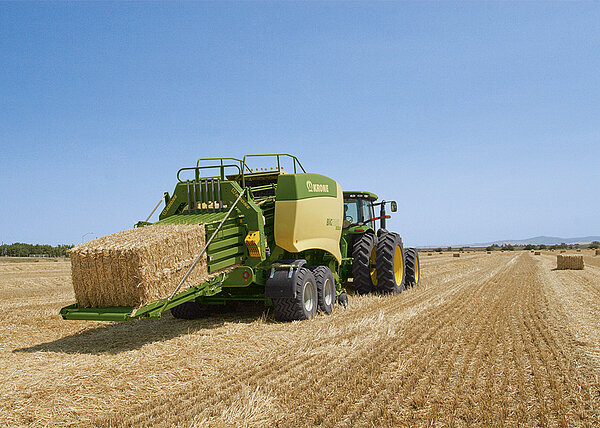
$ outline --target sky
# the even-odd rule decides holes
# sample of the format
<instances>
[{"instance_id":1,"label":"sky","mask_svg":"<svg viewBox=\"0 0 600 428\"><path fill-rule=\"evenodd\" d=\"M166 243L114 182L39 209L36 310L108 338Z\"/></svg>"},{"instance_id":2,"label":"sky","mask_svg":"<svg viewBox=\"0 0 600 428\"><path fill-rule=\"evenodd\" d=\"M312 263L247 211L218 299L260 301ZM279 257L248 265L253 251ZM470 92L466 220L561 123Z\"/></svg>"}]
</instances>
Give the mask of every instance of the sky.
<instances>
[{"instance_id":1,"label":"sky","mask_svg":"<svg viewBox=\"0 0 600 428\"><path fill-rule=\"evenodd\" d=\"M126 229L147 216L165 191L173 192L178 168L193 166L198 158L276 152L296 154L307 170L332 177L345 189L368 190L399 204L387 227L402 234L406 246L452 245L545 235L574 237L600 234L600 1L582 2L82 2L0 2L0 240L5 243L77 243Z\"/></svg>"}]
</instances>

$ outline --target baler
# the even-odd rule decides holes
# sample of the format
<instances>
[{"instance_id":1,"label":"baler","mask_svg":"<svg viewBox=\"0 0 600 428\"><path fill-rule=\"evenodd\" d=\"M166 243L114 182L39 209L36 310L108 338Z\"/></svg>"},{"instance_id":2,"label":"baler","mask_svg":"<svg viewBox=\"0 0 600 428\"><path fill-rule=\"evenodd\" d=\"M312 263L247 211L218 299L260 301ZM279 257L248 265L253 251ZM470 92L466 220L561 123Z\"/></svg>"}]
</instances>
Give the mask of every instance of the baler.
<instances>
[{"instance_id":1,"label":"baler","mask_svg":"<svg viewBox=\"0 0 600 428\"><path fill-rule=\"evenodd\" d=\"M169 297L151 302L140 308L128 307L79 307L75 304L63 308L60 313L64 319L122 321L139 318L158 318L168 309L176 318L191 319L201 316L208 305L222 305L232 301L260 301L273 308L277 319L285 321L309 319L319 311L330 315L337 303L347 307L348 298L344 287L351 281L356 293L399 293L406 288L419 284L419 258L415 248L404 248L399 235L385 229L386 206L390 206L392 213L398 209L395 202L377 201L377 195L364 191L343 191L337 182L323 175L307 172L295 156L287 154L246 155L242 158L200 158L194 167L180 169L177 173L177 183L172 194L164 193L164 207L156 223L138 222L136 228L154 224L203 224L208 239L204 248ZM209 273L229 267L233 268L201 284L185 284L188 274L205 254ZM271 163L268 167L252 169L247 165L250 160L263 160ZM283 161L291 166L289 174L282 167ZM373 213L379 207L379 216Z\"/></svg>"}]
</instances>

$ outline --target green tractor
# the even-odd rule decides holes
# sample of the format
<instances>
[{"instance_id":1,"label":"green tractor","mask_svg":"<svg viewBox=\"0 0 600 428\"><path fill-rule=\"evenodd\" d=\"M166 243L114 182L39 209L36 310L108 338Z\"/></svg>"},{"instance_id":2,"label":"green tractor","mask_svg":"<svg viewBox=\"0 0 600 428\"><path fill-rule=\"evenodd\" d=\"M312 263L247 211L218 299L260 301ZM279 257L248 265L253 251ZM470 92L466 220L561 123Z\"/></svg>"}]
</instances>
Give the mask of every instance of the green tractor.
<instances>
[{"instance_id":1,"label":"green tractor","mask_svg":"<svg viewBox=\"0 0 600 428\"><path fill-rule=\"evenodd\" d=\"M200 158L194 167L180 169L177 174L178 182L172 195L164 193L164 207L156 224L203 224L208 238L204 248L169 297L152 302L140 308L127 307L85 308L74 304L61 309L63 319L122 321L139 318L158 318L169 309L175 318L190 319L201 317L212 307L238 301L258 301L273 307L277 319L283 321L310 319L318 312L330 314L337 303L347 307L349 300L344 287L351 282L357 293L399 293L405 289L419 284L419 258L414 248L404 249L399 234L385 230L387 204L393 212L397 209L395 202L377 201L377 196L368 192L342 192L340 185L332 179L319 174L307 173L295 156L284 154L247 155L242 158ZM206 258L209 273L221 272L225 267L230 269L204 283L184 285L188 275L202 257ZM250 169L248 160L269 159L272 167ZM294 173L287 173L281 165L286 159ZM141 227L151 224L146 221L135 225ZM375 208L379 208L379 216L374 216ZM380 228L376 229L376 220L380 220Z\"/></svg>"},{"instance_id":2,"label":"green tractor","mask_svg":"<svg viewBox=\"0 0 600 428\"><path fill-rule=\"evenodd\" d=\"M397 212L397 205L395 201L385 201L377 202L377 196L370 192L358 191L356 192L344 192L344 223L341 247L345 249L346 257L351 257L351 275L355 291L360 294L366 294L375 292L384 293L400 293L405 289L419 284L419 257L416 248L404 248L400 235L386 230L386 221L390 216L386 215L386 204L390 204L391 212ZM378 218L374 215L374 211L377 206L380 210ZM380 228L376 230L375 220L380 220Z\"/></svg>"}]
</instances>

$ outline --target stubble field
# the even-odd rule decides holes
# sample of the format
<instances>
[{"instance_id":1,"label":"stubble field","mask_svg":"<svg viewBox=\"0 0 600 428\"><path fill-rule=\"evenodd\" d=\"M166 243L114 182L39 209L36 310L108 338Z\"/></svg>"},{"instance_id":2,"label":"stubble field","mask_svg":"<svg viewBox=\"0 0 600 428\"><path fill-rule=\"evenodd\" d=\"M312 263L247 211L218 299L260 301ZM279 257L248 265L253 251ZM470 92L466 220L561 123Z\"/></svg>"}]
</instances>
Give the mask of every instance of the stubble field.
<instances>
[{"instance_id":1,"label":"stubble field","mask_svg":"<svg viewBox=\"0 0 600 428\"><path fill-rule=\"evenodd\" d=\"M163 319L118 323L64 321L57 315L59 308L74 302L68 261L18 262L0 259L0 426L30 425L157 426L470 426L474 425L595 426L600 418L600 258L585 252L586 268L582 271L555 271L556 255L518 252L466 253L455 259L451 254L421 255L422 285L396 296L351 297L350 308L304 322L278 323L259 308L251 307L197 321L181 321L166 315Z\"/></svg>"}]
</instances>

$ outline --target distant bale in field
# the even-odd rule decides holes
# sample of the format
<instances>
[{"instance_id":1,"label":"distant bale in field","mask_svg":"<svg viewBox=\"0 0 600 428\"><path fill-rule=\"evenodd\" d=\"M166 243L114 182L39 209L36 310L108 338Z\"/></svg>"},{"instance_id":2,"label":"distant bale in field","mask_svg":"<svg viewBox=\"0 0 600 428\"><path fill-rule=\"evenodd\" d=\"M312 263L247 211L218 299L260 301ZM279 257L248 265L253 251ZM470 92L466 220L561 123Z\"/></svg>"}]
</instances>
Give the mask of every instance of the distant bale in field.
<instances>
[{"instance_id":1,"label":"distant bale in field","mask_svg":"<svg viewBox=\"0 0 600 428\"><path fill-rule=\"evenodd\" d=\"M580 270L584 269L584 263L583 256L579 255L557 255L557 270Z\"/></svg>"},{"instance_id":2,"label":"distant bale in field","mask_svg":"<svg viewBox=\"0 0 600 428\"><path fill-rule=\"evenodd\" d=\"M577 249L576 252L581 252L581 249Z\"/></svg>"},{"instance_id":3,"label":"distant bale in field","mask_svg":"<svg viewBox=\"0 0 600 428\"><path fill-rule=\"evenodd\" d=\"M537 251L536 252L535 250L534 255L541 255L541 252Z\"/></svg>"},{"instance_id":4,"label":"distant bale in field","mask_svg":"<svg viewBox=\"0 0 600 428\"><path fill-rule=\"evenodd\" d=\"M560 253L564 253L567 251L565 250L561 250Z\"/></svg>"},{"instance_id":5,"label":"distant bale in field","mask_svg":"<svg viewBox=\"0 0 600 428\"><path fill-rule=\"evenodd\" d=\"M460 253L455 253L454 252L453 257L460 257Z\"/></svg>"},{"instance_id":6,"label":"distant bale in field","mask_svg":"<svg viewBox=\"0 0 600 428\"><path fill-rule=\"evenodd\" d=\"M427 253L428 256L432 256L434 254L430 252L431 253Z\"/></svg>"},{"instance_id":7,"label":"distant bale in field","mask_svg":"<svg viewBox=\"0 0 600 428\"><path fill-rule=\"evenodd\" d=\"M128 230L97 239L77 246L70 250L73 286L77 303L81 307L130 306L137 307L154 300L168 297L204 246L205 242L205 225L156 225ZM188 283L193 285L205 282L208 278L207 262L205 255L189 276Z\"/></svg>"},{"instance_id":8,"label":"distant bale in field","mask_svg":"<svg viewBox=\"0 0 600 428\"><path fill-rule=\"evenodd\" d=\"M492 252L491 251L487 251L487 254L492 254Z\"/></svg>"}]
</instances>

